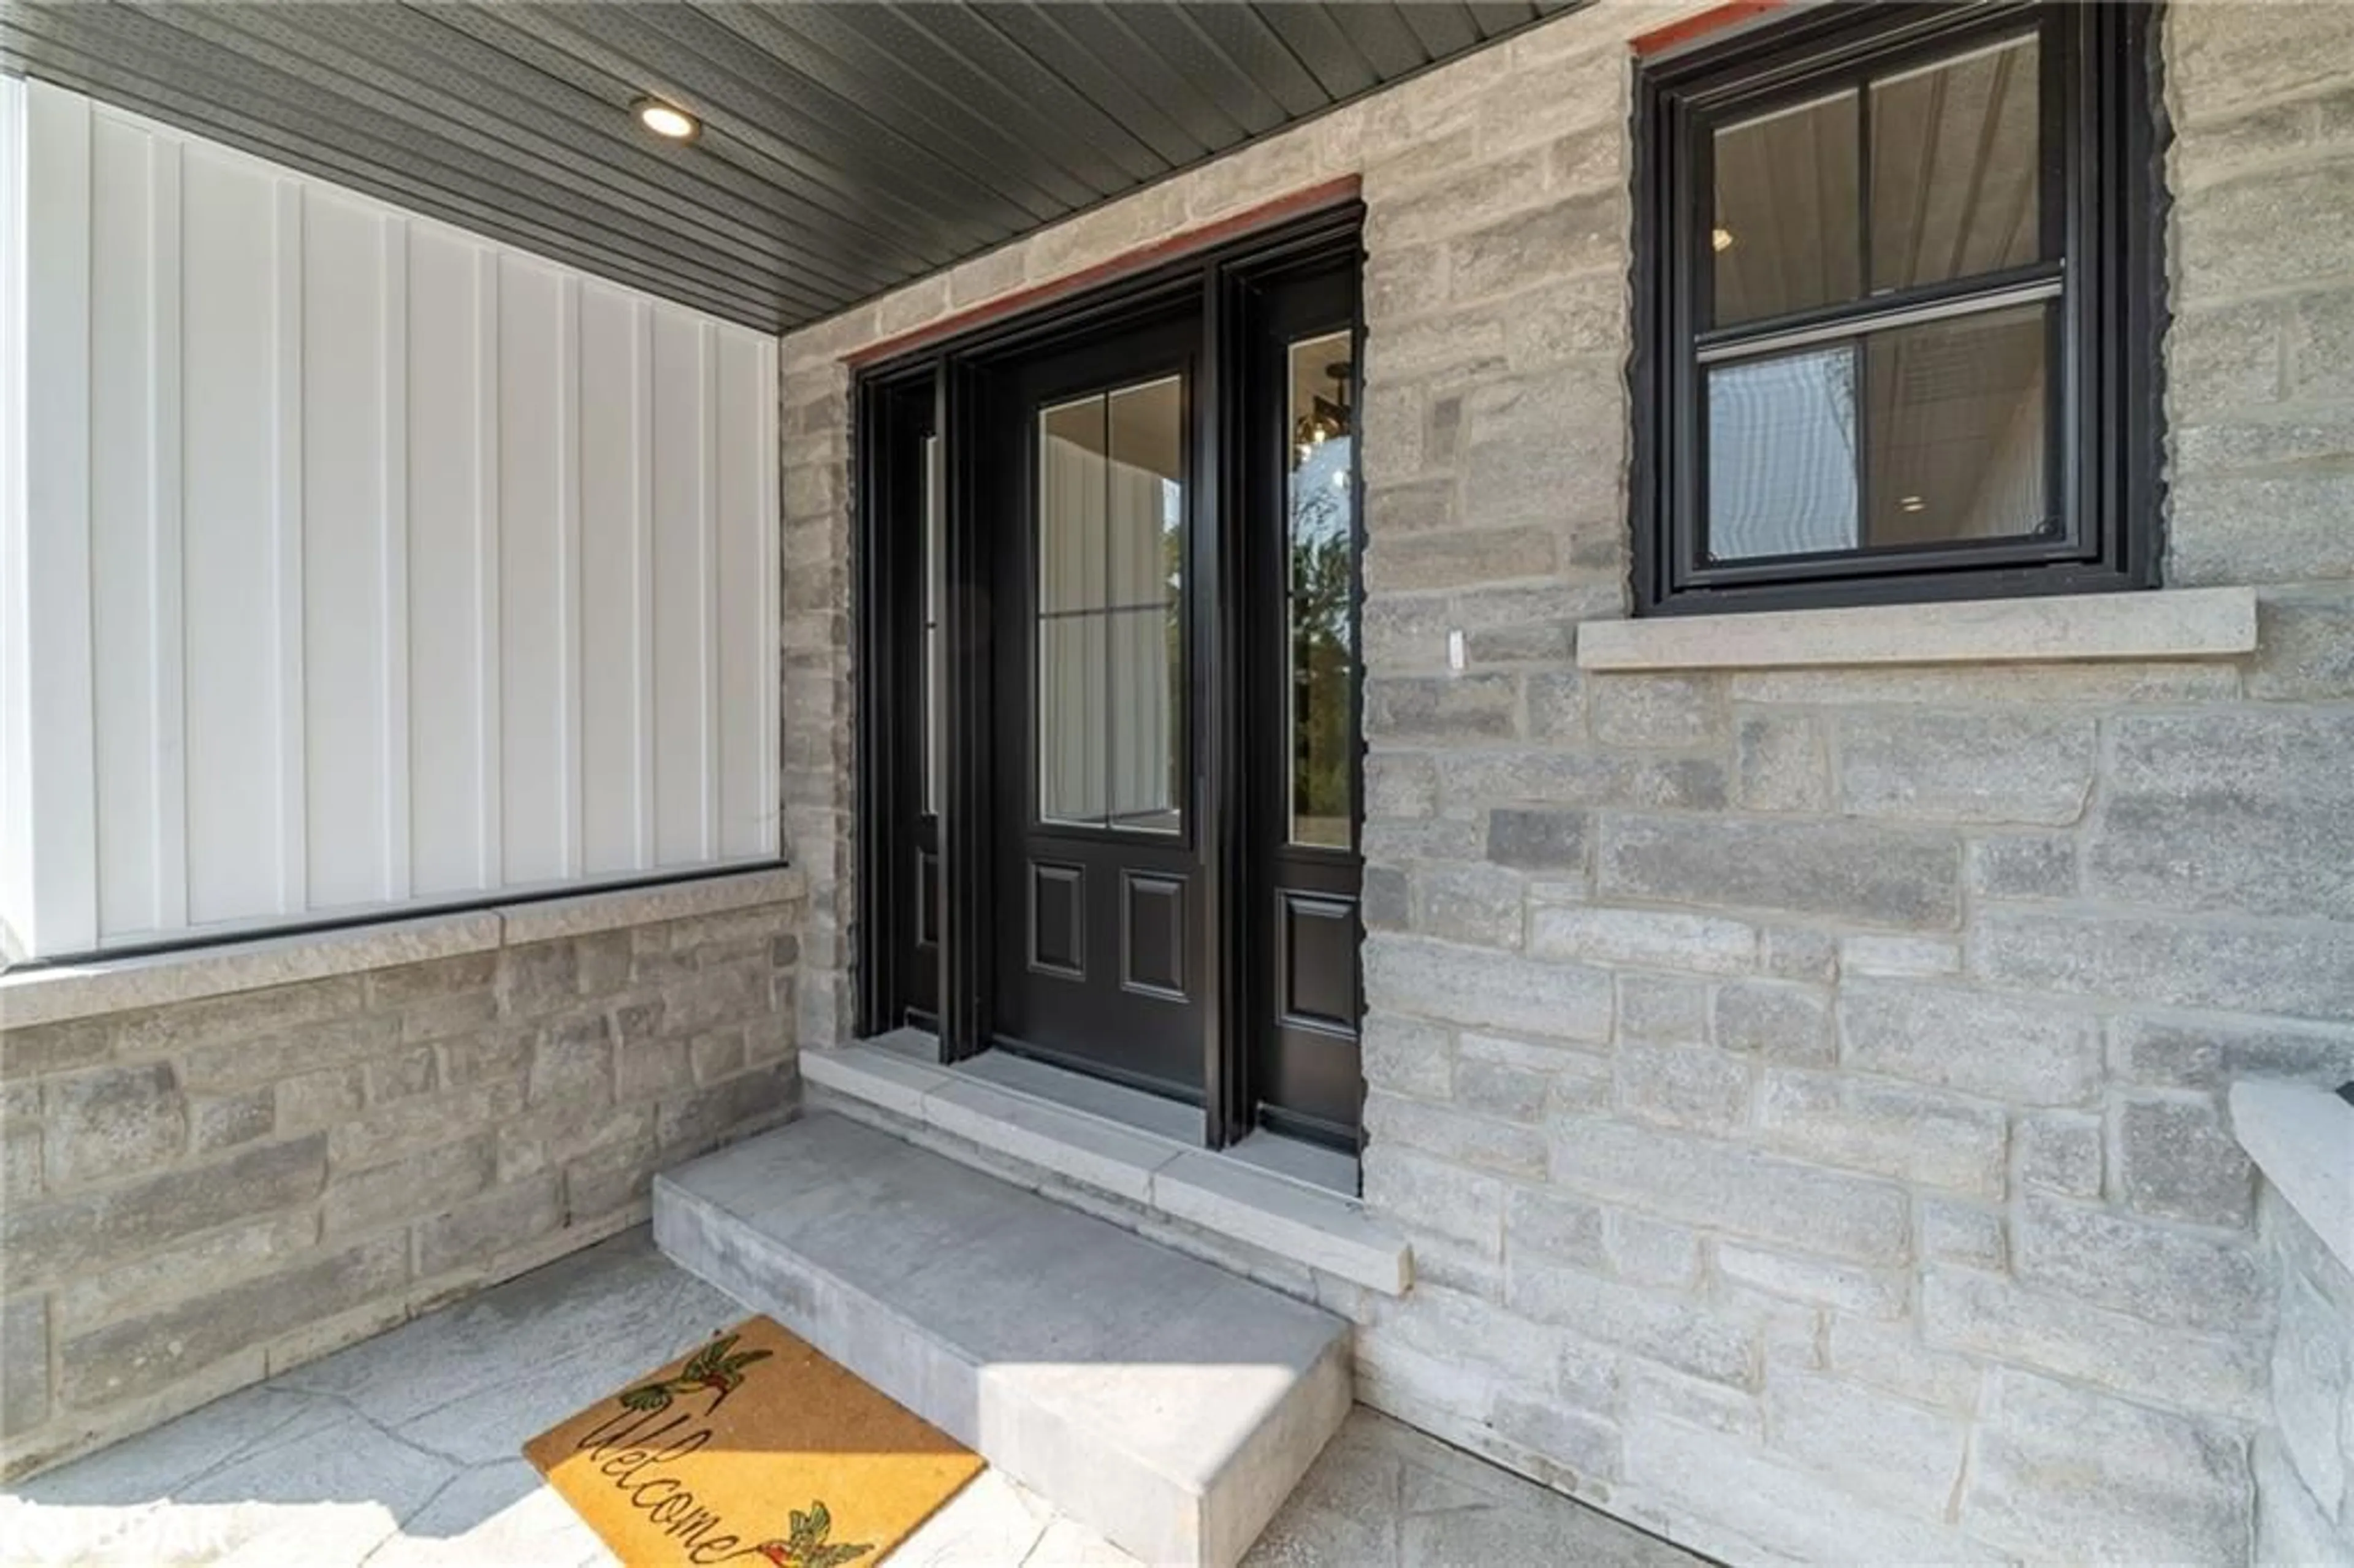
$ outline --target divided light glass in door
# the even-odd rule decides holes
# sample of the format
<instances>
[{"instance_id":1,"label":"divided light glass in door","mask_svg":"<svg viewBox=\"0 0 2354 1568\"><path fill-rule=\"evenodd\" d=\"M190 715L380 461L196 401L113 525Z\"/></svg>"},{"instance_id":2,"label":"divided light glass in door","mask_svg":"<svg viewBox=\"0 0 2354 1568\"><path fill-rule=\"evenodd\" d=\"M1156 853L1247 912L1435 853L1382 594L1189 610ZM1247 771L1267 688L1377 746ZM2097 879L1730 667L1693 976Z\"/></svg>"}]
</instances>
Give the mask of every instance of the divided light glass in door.
<instances>
[{"instance_id":1,"label":"divided light glass in door","mask_svg":"<svg viewBox=\"0 0 2354 1568\"><path fill-rule=\"evenodd\" d=\"M1039 412L1036 619L1038 818L1043 822L1172 835L1183 829L1184 380L1168 376L1053 405Z\"/></svg>"}]
</instances>

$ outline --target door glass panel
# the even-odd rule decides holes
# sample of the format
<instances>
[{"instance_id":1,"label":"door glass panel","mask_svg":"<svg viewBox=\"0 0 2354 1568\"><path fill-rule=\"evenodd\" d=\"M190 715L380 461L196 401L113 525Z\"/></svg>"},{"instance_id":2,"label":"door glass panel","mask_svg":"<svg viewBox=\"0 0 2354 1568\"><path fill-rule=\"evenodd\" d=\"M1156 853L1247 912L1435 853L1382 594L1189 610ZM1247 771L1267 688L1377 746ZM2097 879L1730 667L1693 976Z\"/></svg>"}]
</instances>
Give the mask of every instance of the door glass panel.
<instances>
[{"instance_id":1,"label":"door glass panel","mask_svg":"<svg viewBox=\"0 0 2354 1568\"><path fill-rule=\"evenodd\" d=\"M2031 263L2040 258L2039 41L2030 35L1872 84L1872 268L1874 291L1936 282Z\"/></svg>"},{"instance_id":2,"label":"door glass panel","mask_svg":"<svg viewBox=\"0 0 2354 1568\"><path fill-rule=\"evenodd\" d=\"M1709 236L1713 256L1713 324L1720 326L1856 299L1861 268L1858 94L1852 90L1721 127L1713 133L1713 216Z\"/></svg>"},{"instance_id":3,"label":"door glass panel","mask_svg":"<svg viewBox=\"0 0 2354 1568\"><path fill-rule=\"evenodd\" d=\"M1181 832L1183 769L1184 386L1173 376L1044 408L1040 415L1038 524L1039 814L1044 821L1166 833Z\"/></svg>"},{"instance_id":4,"label":"door glass panel","mask_svg":"<svg viewBox=\"0 0 2354 1568\"><path fill-rule=\"evenodd\" d=\"M1352 842L1352 683L1356 653L1352 613L1356 536L1351 333L1344 331L1295 342L1288 349L1290 450L1288 489L1288 637L1291 726L1290 842L1347 850Z\"/></svg>"}]
</instances>

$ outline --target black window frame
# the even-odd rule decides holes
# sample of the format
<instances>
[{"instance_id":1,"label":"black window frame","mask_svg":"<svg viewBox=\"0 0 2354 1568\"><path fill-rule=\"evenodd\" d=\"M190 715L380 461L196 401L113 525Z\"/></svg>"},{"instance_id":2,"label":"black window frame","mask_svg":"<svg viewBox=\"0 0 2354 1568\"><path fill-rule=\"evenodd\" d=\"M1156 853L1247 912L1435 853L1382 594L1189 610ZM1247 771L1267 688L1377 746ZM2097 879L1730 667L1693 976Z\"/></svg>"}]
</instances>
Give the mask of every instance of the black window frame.
<instances>
[{"instance_id":1,"label":"black window frame","mask_svg":"<svg viewBox=\"0 0 2354 1568\"><path fill-rule=\"evenodd\" d=\"M1656 616L2138 589L2156 586L2163 495L2160 331L2164 313L2162 159L2165 138L2152 5L1994 0L1975 5L1829 5L1777 18L1638 66L1636 90L1633 250L1635 441L1631 493L1636 614ZM1702 352L1729 344L1770 344L1808 332L1918 319L1917 312L2032 289L2055 279L2059 286L2046 385L2052 407L2047 453L2058 535L1711 562L1702 556L1705 456ZM1703 330L1712 285L1711 127L2029 31L2040 36L2045 251L2060 260L1874 295L1864 277L1862 300ZM1858 168L1868 233L1869 161Z\"/></svg>"}]
</instances>

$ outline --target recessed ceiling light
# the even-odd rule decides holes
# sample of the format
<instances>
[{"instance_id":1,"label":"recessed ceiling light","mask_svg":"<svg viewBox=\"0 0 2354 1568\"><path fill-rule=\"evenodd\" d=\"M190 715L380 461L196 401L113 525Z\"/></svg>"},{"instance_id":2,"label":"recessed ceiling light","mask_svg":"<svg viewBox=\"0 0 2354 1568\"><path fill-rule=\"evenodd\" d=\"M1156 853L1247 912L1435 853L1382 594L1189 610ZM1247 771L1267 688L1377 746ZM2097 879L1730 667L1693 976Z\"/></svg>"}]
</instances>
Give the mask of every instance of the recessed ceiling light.
<instances>
[{"instance_id":1,"label":"recessed ceiling light","mask_svg":"<svg viewBox=\"0 0 2354 1568\"><path fill-rule=\"evenodd\" d=\"M1907 495L1900 498L1898 503L1900 509L1907 513L1918 513L1925 510L1925 501L1920 495Z\"/></svg>"},{"instance_id":2,"label":"recessed ceiling light","mask_svg":"<svg viewBox=\"0 0 2354 1568\"><path fill-rule=\"evenodd\" d=\"M1731 249L1734 243L1734 237L1729 229L1720 227L1712 228L1712 244L1714 251L1721 253Z\"/></svg>"},{"instance_id":3,"label":"recessed ceiling light","mask_svg":"<svg viewBox=\"0 0 2354 1568\"><path fill-rule=\"evenodd\" d=\"M694 140L700 132L700 123L695 118L673 105L650 97L638 100L632 105L632 111L640 123L653 133L671 140L685 142Z\"/></svg>"}]
</instances>

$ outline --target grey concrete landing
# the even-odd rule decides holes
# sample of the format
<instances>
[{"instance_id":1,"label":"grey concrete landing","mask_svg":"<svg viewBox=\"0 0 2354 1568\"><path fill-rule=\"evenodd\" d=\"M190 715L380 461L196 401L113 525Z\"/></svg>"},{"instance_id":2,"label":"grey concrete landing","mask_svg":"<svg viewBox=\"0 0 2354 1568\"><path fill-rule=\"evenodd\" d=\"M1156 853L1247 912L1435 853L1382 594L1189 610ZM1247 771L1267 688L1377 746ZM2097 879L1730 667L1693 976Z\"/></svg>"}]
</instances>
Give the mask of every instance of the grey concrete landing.
<instances>
[{"instance_id":1,"label":"grey concrete landing","mask_svg":"<svg viewBox=\"0 0 2354 1568\"><path fill-rule=\"evenodd\" d=\"M742 1315L742 1307L662 1260L642 1229L207 1407L159 1429L0 1493L0 1563L146 1568L176 1563L281 1563L304 1568L611 1568L611 1555L518 1455L525 1439ZM1244 1568L1392 1568L1451 1563L1497 1568L1624 1563L1628 1568L1697 1568L1692 1560L1574 1502L1363 1409L1353 1414L1262 1537ZM999 1471L984 1472L893 1554L886 1568L1135 1568L1137 1561Z\"/></svg>"},{"instance_id":2,"label":"grey concrete landing","mask_svg":"<svg viewBox=\"0 0 2354 1568\"><path fill-rule=\"evenodd\" d=\"M1351 1399L1348 1326L1337 1318L843 1118L818 1114L718 1152L656 1180L653 1208L656 1242L678 1264L795 1330L829 1355L982 1454L992 1466L1148 1562L1225 1566L1239 1561L1345 1417Z\"/></svg>"}]
</instances>

